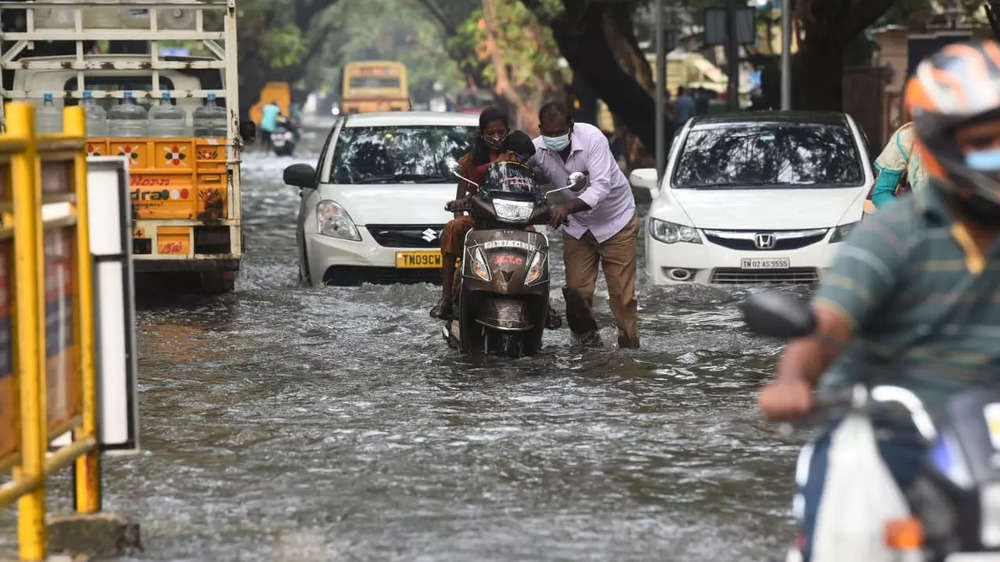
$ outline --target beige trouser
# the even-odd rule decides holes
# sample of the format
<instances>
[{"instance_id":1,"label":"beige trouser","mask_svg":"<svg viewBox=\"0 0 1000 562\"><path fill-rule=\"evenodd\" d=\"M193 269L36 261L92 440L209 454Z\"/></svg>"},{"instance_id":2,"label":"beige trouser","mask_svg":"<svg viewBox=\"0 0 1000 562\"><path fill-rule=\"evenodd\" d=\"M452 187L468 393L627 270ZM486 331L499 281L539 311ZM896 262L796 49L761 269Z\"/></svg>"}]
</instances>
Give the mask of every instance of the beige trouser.
<instances>
[{"instance_id":1,"label":"beige trouser","mask_svg":"<svg viewBox=\"0 0 1000 562\"><path fill-rule=\"evenodd\" d=\"M566 272L566 287L565 291L568 324L573 333L581 335L595 331L597 327L592 308L599 264L603 268L608 287L610 306L616 320L619 336L619 348L638 348L640 343L637 321L637 302L635 294L636 261L638 221L637 216L633 217L621 231L603 243L599 243L589 231L579 240L564 234L564 260Z\"/></svg>"}]
</instances>

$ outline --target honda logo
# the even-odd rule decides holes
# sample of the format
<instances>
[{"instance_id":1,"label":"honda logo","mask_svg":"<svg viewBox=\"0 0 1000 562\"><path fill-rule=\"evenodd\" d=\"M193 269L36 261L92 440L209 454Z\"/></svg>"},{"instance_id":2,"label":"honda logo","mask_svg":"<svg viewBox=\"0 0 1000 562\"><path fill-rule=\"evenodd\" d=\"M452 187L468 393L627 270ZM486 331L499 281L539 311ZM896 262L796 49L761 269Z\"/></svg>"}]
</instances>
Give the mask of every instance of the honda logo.
<instances>
[{"instance_id":1,"label":"honda logo","mask_svg":"<svg viewBox=\"0 0 1000 562\"><path fill-rule=\"evenodd\" d=\"M429 243L433 241L439 237L439 233L433 229L429 228L421 233L424 240Z\"/></svg>"},{"instance_id":2,"label":"honda logo","mask_svg":"<svg viewBox=\"0 0 1000 562\"><path fill-rule=\"evenodd\" d=\"M775 235L771 233L759 233L754 236L754 244L757 249L764 250L773 249L775 245L776 241Z\"/></svg>"}]
</instances>

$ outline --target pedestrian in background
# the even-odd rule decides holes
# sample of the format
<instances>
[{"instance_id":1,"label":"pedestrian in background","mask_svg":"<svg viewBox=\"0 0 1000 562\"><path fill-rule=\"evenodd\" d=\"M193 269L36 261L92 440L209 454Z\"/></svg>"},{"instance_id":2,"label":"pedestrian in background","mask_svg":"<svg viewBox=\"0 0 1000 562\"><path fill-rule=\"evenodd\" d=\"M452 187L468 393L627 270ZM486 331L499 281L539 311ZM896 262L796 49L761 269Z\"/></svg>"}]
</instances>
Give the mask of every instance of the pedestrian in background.
<instances>
[{"instance_id":1,"label":"pedestrian in background","mask_svg":"<svg viewBox=\"0 0 1000 562\"><path fill-rule=\"evenodd\" d=\"M541 136L534 140L536 151L534 161L556 186L568 185L571 173L582 172L588 175L589 185L577 198L553 208L551 226L558 227L565 225L563 231L566 284L564 291L569 327L576 338L584 343L600 342L593 312L593 301L599 265L604 271L609 293L609 302L618 327L618 342L620 348L638 348L640 343L637 320L637 302L635 294L636 259L638 221L630 184L616 163L604 134L596 126L572 121L568 107L560 102L548 102L540 108L539 116Z\"/></svg>"},{"instance_id":2,"label":"pedestrian in background","mask_svg":"<svg viewBox=\"0 0 1000 562\"><path fill-rule=\"evenodd\" d=\"M261 133L261 142L267 147L271 147L271 136L274 132L277 126L278 120L278 116L281 115L281 110L276 101L273 101L262 108L262 114L260 126Z\"/></svg>"},{"instance_id":3,"label":"pedestrian in background","mask_svg":"<svg viewBox=\"0 0 1000 562\"><path fill-rule=\"evenodd\" d=\"M875 207L881 207L895 198L919 186L928 179L927 173L915 144L915 133L912 121L908 122L898 129L890 138L884 149L875 161L875 166L879 173L872 193L871 200Z\"/></svg>"},{"instance_id":4,"label":"pedestrian in background","mask_svg":"<svg viewBox=\"0 0 1000 562\"><path fill-rule=\"evenodd\" d=\"M677 90L677 98L675 102L676 114L676 125L681 126L688 120L696 114L696 105L694 99L690 96L687 88L680 86Z\"/></svg>"}]
</instances>

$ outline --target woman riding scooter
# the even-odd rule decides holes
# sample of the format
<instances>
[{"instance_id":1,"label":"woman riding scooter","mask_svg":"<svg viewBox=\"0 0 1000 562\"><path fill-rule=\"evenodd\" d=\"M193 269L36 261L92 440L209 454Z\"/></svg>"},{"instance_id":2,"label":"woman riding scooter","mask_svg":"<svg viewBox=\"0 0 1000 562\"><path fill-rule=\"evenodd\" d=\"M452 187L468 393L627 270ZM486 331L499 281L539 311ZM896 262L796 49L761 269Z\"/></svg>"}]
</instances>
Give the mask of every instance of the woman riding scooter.
<instances>
[{"instance_id":1,"label":"woman riding scooter","mask_svg":"<svg viewBox=\"0 0 1000 562\"><path fill-rule=\"evenodd\" d=\"M482 112L479 119L479 134L475 140L473 150L459 160L460 174L465 178L471 178L478 167L488 164L497 160L503 150L503 144L509 133L509 118L505 113L494 107L489 107ZM455 211L454 219L447 223L441 235L442 267L442 296L438 303L431 309L430 315L435 318L451 318L453 311L453 299L452 284L456 262L462 252L465 234L474 227L474 222L470 216ZM456 199L461 199L476 192L477 187L462 179L457 184Z\"/></svg>"}]
</instances>

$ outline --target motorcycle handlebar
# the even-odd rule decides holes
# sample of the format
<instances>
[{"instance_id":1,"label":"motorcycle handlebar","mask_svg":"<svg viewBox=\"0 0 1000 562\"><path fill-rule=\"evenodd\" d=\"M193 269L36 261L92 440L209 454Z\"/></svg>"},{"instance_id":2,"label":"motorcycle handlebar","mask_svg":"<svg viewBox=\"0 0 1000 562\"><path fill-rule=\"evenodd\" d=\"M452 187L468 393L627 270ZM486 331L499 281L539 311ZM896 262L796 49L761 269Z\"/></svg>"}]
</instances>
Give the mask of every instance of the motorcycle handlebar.
<instances>
[{"instance_id":1,"label":"motorcycle handlebar","mask_svg":"<svg viewBox=\"0 0 1000 562\"><path fill-rule=\"evenodd\" d=\"M936 426L919 397L908 389L891 385L879 385L869 388L863 384L858 384L848 389L840 389L815 392L814 397L814 407L808 415L792 424L785 424L782 428L783 433L790 433L792 425L797 426L816 425L829 420L847 411L863 411L871 408L870 403L879 404L898 404L907 410L914 425L923 438L929 443L935 440L937 436Z\"/></svg>"}]
</instances>

